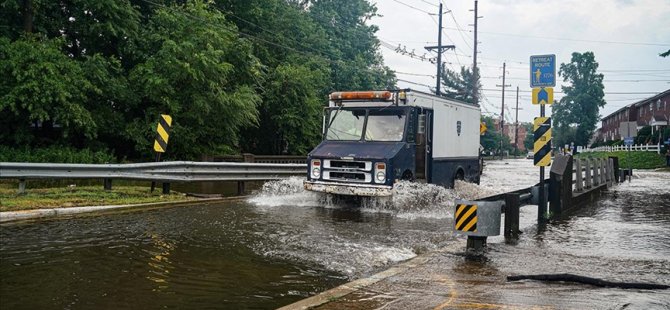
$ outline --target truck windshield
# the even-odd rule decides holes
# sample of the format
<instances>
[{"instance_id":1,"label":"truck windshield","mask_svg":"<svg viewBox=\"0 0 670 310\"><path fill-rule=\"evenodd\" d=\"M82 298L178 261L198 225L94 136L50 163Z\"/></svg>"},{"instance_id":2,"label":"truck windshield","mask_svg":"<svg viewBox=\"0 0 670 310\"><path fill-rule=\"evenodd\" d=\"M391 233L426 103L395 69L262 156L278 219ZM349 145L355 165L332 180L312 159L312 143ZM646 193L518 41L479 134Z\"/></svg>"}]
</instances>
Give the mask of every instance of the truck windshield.
<instances>
[{"instance_id":1,"label":"truck windshield","mask_svg":"<svg viewBox=\"0 0 670 310\"><path fill-rule=\"evenodd\" d=\"M370 111L368 117L365 138L366 141L403 141L403 136L406 116L404 111L395 111L390 110L386 111Z\"/></svg>"},{"instance_id":2,"label":"truck windshield","mask_svg":"<svg viewBox=\"0 0 670 310\"><path fill-rule=\"evenodd\" d=\"M331 111L330 115L329 126L327 130L326 139L329 140L354 140L356 141L361 139L365 117L365 110L347 110L342 109Z\"/></svg>"}]
</instances>

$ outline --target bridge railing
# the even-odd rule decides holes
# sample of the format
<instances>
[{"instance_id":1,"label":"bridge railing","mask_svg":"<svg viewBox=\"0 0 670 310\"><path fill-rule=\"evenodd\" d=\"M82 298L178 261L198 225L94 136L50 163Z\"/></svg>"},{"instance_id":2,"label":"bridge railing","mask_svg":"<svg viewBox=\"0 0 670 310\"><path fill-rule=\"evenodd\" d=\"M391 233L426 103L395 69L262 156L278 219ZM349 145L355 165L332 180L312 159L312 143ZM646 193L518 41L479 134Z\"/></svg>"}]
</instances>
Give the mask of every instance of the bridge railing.
<instances>
[{"instance_id":1,"label":"bridge railing","mask_svg":"<svg viewBox=\"0 0 670 310\"><path fill-rule=\"evenodd\" d=\"M581 159L575 158L573 161L573 176L572 180L573 188L573 193L580 193L602 185L607 185L609 188L616 180L617 172L615 168L615 160L611 158L606 159L602 158L586 159Z\"/></svg>"}]
</instances>

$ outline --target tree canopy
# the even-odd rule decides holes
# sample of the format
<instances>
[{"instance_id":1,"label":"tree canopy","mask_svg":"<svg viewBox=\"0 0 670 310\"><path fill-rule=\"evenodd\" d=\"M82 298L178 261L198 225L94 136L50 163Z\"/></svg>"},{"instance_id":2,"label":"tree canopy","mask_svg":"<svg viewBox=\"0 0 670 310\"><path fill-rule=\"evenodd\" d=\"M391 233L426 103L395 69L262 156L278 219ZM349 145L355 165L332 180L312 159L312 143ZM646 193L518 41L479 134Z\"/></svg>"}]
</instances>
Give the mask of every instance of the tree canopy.
<instances>
[{"instance_id":1,"label":"tree canopy","mask_svg":"<svg viewBox=\"0 0 670 310\"><path fill-rule=\"evenodd\" d=\"M560 65L559 74L568 85L561 87L564 95L558 103L554 104L552 112L554 139L557 145L569 144L573 142L577 145L587 145L593 134L599 119L599 109L605 105L604 95L603 74L597 73L598 65L592 52L580 53L576 52L572 54L571 63L564 63Z\"/></svg>"},{"instance_id":2,"label":"tree canopy","mask_svg":"<svg viewBox=\"0 0 670 310\"><path fill-rule=\"evenodd\" d=\"M441 91L441 95L445 97L470 103L474 103L476 98L480 98L481 89L482 87L478 68L477 67L473 73L473 69L468 67L462 66L458 72L448 69L443 63L441 78L441 84L443 88Z\"/></svg>"},{"instance_id":3,"label":"tree canopy","mask_svg":"<svg viewBox=\"0 0 670 310\"><path fill-rule=\"evenodd\" d=\"M304 154L319 141L322 110L329 92L339 90L387 89L395 86L396 80L392 70L384 66L375 34L378 29L368 21L378 15L375 5L367 0L338 1L334 0L225 0L213 2L202 0L173 1L167 0L93 0L61 1L34 0L14 1L0 2L0 101L0 145L38 147L60 146L112 150L117 157L148 158L160 114L171 114L174 121L167 155L172 158L196 159L201 156L245 152L264 154Z\"/></svg>"}]
</instances>

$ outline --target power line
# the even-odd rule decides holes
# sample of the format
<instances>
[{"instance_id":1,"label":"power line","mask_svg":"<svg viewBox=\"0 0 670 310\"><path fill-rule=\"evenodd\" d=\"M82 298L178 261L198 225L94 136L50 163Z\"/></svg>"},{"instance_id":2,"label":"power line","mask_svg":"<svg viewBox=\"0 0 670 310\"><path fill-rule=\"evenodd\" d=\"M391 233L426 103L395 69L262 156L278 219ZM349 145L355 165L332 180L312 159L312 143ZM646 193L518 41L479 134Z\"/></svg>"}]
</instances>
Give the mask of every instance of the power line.
<instances>
[{"instance_id":1,"label":"power line","mask_svg":"<svg viewBox=\"0 0 670 310\"><path fill-rule=\"evenodd\" d=\"M660 93L661 92L605 92L604 95L616 95L633 94L637 94L656 95ZM487 89L483 88L480 90L485 91L492 91L499 92L499 90L495 89ZM520 92L530 93L533 91L525 90L520 90ZM554 91L554 93L558 93L561 94L565 92L560 91Z\"/></svg>"},{"instance_id":2,"label":"power line","mask_svg":"<svg viewBox=\"0 0 670 310\"><path fill-rule=\"evenodd\" d=\"M420 1L435 7L437 7L439 6L433 3L431 3L429 2L424 0L420 0Z\"/></svg>"},{"instance_id":3,"label":"power line","mask_svg":"<svg viewBox=\"0 0 670 310\"><path fill-rule=\"evenodd\" d=\"M413 9L424 13L430 15L434 15L434 13L431 13L422 9L416 7L406 3L402 2L398 0L393 0L393 1L405 6Z\"/></svg>"},{"instance_id":4,"label":"power line","mask_svg":"<svg viewBox=\"0 0 670 310\"><path fill-rule=\"evenodd\" d=\"M568 38L548 37L528 35L506 33L490 32L481 31L478 33L482 33L496 35L507 36L522 37L540 39L552 40L567 41L581 42L594 43L615 44L628 45L634 45L657 46L670 46L670 44L664 43L657 43L635 42L613 41L598 40L576 39ZM453 28L446 28L448 29L457 30L459 29ZM464 30L468 32L471 32L471 30Z\"/></svg>"},{"instance_id":5,"label":"power line","mask_svg":"<svg viewBox=\"0 0 670 310\"><path fill-rule=\"evenodd\" d=\"M407 72L393 71L397 74L407 75L414 76L419 76L430 77L434 79L435 79L435 77L434 75L426 74L413 73Z\"/></svg>"}]
</instances>

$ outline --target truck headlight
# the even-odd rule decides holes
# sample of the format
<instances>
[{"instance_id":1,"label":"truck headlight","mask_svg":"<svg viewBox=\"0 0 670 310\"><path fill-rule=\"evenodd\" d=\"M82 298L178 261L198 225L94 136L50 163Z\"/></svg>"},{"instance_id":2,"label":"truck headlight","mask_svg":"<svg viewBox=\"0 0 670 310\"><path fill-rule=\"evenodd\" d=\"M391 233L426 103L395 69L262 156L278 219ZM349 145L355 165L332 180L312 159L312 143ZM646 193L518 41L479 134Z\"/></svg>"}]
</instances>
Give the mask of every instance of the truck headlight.
<instances>
[{"instance_id":1,"label":"truck headlight","mask_svg":"<svg viewBox=\"0 0 670 310\"><path fill-rule=\"evenodd\" d=\"M379 171L378 173L377 171L376 178L379 183L380 182L384 182L386 176L384 171Z\"/></svg>"},{"instance_id":2,"label":"truck headlight","mask_svg":"<svg viewBox=\"0 0 670 310\"><path fill-rule=\"evenodd\" d=\"M321 163L320 160L312 160L311 163L311 176L314 178L318 179L320 176L321 175L320 166Z\"/></svg>"},{"instance_id":3,"label":"truck headlight","mask_svg":"<svg viewBox=\"0 0 670 310\"><path fill-rule=\"evenodd\" d=\"M384 183L386 180L386 167L385 163L381 162L375 164L375 179L376 183Z\"/></svg>"}]
</instances>

